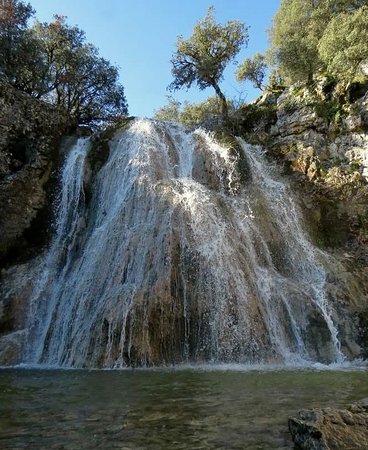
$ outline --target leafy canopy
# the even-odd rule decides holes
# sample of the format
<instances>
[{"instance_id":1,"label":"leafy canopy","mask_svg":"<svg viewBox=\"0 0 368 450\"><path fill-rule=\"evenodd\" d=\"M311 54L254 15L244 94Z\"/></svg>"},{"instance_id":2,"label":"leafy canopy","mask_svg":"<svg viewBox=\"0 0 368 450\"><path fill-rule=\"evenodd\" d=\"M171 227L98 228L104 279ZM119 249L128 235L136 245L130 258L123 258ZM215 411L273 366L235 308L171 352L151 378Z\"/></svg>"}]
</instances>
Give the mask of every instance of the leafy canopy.
<instances>
[{"instance_id":1,"label":"leafy canopy","mask_svg":"<svg viewBox=\"0 0 368 450\"><path fill-rule=\"evenodd\" d=\"M244 59L244 60L239 66L236 72L236 77L238 81L244 81L249 80L253 85L256 88L263 90L263 83L265 78L267 65L266 66L265 57L259 53L256 53L253 57Z\"/></svg>"},{"instance_id":2,"label":"leafy canopy","mask_svg":"<svg viewBox=\"0 0 368 450\"><path fill-rule=\"evenodd\" d=\"M99 56L98 51L93 45L85 42L85 33L77 27L68 26L63 16L56 16L53 23L36 23L33 29L34 34L41 45L43 55L47 62L41 77L43 81L43 97L51 102L64 108L81 123L97 123L101 121L111 121L116 116L127 114L127 107L123 87L119 82L119 75L117 67L113 66L105 59Z\"/></svg>"},{"instance_id":3,"label":"leafy canopy","mask_svg":"<svg viewBox=\"0 0 368 450\"><path fill-rule=\"evenodd\" d=\"M333 18L329 23L318 45L319 54L329 73L344 82L349 83L359 71L359 69L364 62L368 62L368 7L362 7L351 13L342 12Z\"/></svg>"},{"instance_id":4,"label":"leafy canopy","mask_svg":"<svg viewBox=\"0 0 368 450\"><path fill-rule=\"evenodd\" d=\"M32 7L29 3L20 2L16 0L2 0L0 3L0 77L15 85L21 84L20 78L26 78L26 74L22 73L25 68L33 64L35 43L30 35L28 28L28 21L34 15L34 11Z\"/></svg>"},{"instance_id":5,"label":"leafy canopy","mask_svg":"<svg viewBox=\"0 0 368 450\"><path fill-rule=\"evenodd\" d=\"M32 27L28 27L28 21L34 12L31 6L18 0L4 0L0 5L0 24L3 25L0 30L0 77L17 88L37 98L42 99L63 108L79 123L95 126L105 122L112 122L119 116L127 114L127 105L123 87L120 83L118 68L112 65L105 59L99 56L98 50L91 44L86 42L85 33L77 27L67 25L65 17L55 16L53 23L44 23L36 22Z\"/></svg>"},{"instance_id":6,"label":"leafy canopy","mask_svg":"<svg viewBox=\"0 0 368 450\"><path fill-rule=\"evenodd\" d=\"M218 97L210 96L204 102L198 103L193 103L185 102L182 104L169 95L167 105L163 106L154 113L154 118L158 120L179 122L190 127L199 126L210 119L221 115L221 102ZM233 105L232 102L228 101L228 108L233 109Z\"/></svg>"},{"instance_id":7,"label":"leafy canopy","mask_svg":"<svg viewBox=\"0 0 368 450\"><path fill-rule=\"evenodd\" d=\"M273 23L270 32L273 62L277 64L280 72L283 78L292 83L298 81L311 80L315 72L320 68L321 64L318 53L317 44L321 33L318 20L313 20L317 16L315 6L313 1L297 0L283 0L279 9L273 19Z\"/></svg>"},{"instance_id":8,"label":"leafy canopy","mask_svg":"<svg viewBox=\"0 0 368 450\"><path fill-rule=\"evenodd\" d=\"M154 114L154 118L158 120L165 121L179 122L181 121L180 117L181 111L181 103L177 100L171 96L167 96L167 105L165 105L158 109Z\"/></svg>"},{"instance_id":9,"label":"leafy canopy","mask_svg":"<svg viewBox=\"0 0 368 450\"><path fill-rule=\"evenodd\" d=\"M248 28L242 23L238 21L229 21L223 26L215 22L214 12L214 8L210 7L205 18L195 25L191 36L185 40L182 36L178 36L176 53L172 56L172 74L174 78L173 82L169 85L169 90L176 90L182 88L189 88L196 83L201 90L209 87L213 87L222 104L223 113L227 114L227 106L226 99L219 86L219 84L223 77L224 70L228 63L233 60L243 44L247 44L248 40Z\"/></svg>"},{"instance_id":10,"label":"leafy canopy","mask_svg":"<svg viewBox=\"0 0 368 450\"><path fill-rule=\"evenodd\" d=\"M366 10L367 0L283 0L279 10L274 17L270 33L272 62L278 67L279 72L286 81L291 84L299 81L307 81L312 82L316 75L322 72L333 76L337 82L351 81L356 76L359 64L366 58L366 52L367 40L364 31L368 29L368 24Z\"/></svg>"}]
</instances>

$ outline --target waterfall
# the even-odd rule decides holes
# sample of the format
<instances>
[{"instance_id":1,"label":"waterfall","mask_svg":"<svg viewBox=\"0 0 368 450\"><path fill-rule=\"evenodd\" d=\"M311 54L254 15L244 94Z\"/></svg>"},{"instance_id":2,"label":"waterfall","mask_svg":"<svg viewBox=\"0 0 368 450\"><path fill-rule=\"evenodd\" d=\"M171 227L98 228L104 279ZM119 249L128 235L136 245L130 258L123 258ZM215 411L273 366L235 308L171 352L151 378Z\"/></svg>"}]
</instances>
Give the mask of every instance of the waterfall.
<instances>
[{"instance_id":1,"label":"waterfall","mask_svg":"<svg viewBox=\"0 0 368 450\"><path fill-rule=\"evenodd\" d=\"M247 161L246 182L239 170L239 158L201 129L190 133L179 125L136 119L127 130L118 132L111 142L109 159L94 178L91 199L85 202L86 155L89 149L89 139L79 140L69 153L63 171L55 237L39 268L39 275L33 291L29 319L29 336L25 362L68 367L114 367L168 364L186 362L297 363L301 361L334 362L343 359L331 308L325 291L327 255L313 245L304 231L300 213L286 181L266 161L261 149L239 141Z\"/></svg>"}]
</instances>

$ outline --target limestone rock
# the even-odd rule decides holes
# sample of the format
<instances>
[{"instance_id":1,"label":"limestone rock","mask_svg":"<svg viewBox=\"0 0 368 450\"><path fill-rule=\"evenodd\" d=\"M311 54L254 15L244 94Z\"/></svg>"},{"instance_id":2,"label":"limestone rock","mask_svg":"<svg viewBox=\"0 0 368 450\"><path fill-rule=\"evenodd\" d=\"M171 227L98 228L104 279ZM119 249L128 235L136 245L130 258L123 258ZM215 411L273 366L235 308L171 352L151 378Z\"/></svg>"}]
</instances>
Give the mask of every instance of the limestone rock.
<instances>
[{"instance_id":1,"label":"limestone rock","mask_svg":"<svg viewBox=\"0 0 368 450\"><path fill-rule=\"evenodd\" d=\"M296 417L289 418L289 430L297 447L302 450L331 450L336 449L355 450L368 448L368 399L365 399L352 405L348 409L322 408L324 409L301 410Z\"/></svg>"},{"instance_id":2,"label":"limestone rock","mask_svg":"<svg viewBox=\"0 0 368 450\"><path fill-rule=\"evenodd\" d=\"M325 123L324 119L320 118L314 110L310 107L303 107L303 108L288 112L283 109L280 109L277 114L278 121L271 129L271 135L278 135L282 137L286 136L299 134L309 129L318 129L323 130L325 127Z\"/></svg>"},{"instance_id":3,"label":"limestone rock","mask_svg":"<svg viewBox=\"0 0 368 450\"><path fill-rule=\"evenodd\" d=\"M292 162L292 167L296 170L304 173L311 180L318 178L318 172L314 168L312 173L308 170L310 157L315 157L317 166L319 162L333 164L338 162L347 166L352 165L358 168L363 177L368 181L368 93L351 105L349 115L343 119L341 125L329 124L325 118L319 117L315 109L311 106L303 106L303 99L292 95L288 89L278 97L277 104L278 110L276 123L271 127L272 145L273 151L284 156L287 160Z\"/></svg>"}]
</instances>

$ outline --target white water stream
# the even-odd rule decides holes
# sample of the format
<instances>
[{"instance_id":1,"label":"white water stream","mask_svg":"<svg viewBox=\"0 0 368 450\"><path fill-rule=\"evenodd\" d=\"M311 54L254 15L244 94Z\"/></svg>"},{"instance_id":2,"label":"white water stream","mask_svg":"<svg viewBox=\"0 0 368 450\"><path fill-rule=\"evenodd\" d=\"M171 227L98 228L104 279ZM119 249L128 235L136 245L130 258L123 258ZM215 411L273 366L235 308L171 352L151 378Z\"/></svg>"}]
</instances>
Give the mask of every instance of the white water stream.
<instances>
[{"instance_id":1,"label":"white water stream","mask_svg":"<svg viewBox=\"0 0 368 450\"><path fill-rule=\"evenodd\" d=\"M119 132L111 143L109 160L95 177L91 201L85 206L86 157L90 142L83 138L71 149L63 170L56 234L39 270L40 274L32 296L28 344L24 362L69 367L113 367L190 362L298 363L302 361L341 362L343 357L325 290L326 274L324 262L328 256L312 245L303 227L300 214L286 182L267 164L260 149L241 143L249 164L248 181L242 185L237 166L237 158L203 131L186 132L181 126L137 119L127 131Z\"/></svg>"}]
</instances>

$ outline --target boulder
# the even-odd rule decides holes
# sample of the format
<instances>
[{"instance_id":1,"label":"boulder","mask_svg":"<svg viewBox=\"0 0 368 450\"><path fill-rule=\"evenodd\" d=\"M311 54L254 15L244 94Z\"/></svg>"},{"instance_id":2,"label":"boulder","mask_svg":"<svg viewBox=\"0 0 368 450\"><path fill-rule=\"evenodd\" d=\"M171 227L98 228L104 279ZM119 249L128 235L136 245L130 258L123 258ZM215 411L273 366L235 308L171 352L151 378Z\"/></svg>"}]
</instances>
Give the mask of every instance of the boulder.
<instances>
[{"instance_id":1,"label":"boulder","mask_svg":"<svg viewBox=\"0 0 368 450\"><path fill-rule=\"evenodd\" d=\"M368 399L365 399L351 405L348 409L325 408L299 411L296 417L289 418L289 430L297 449L305 450L355 450L368 448Z\"/></svg>"}]
</instances>

